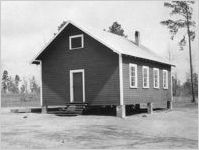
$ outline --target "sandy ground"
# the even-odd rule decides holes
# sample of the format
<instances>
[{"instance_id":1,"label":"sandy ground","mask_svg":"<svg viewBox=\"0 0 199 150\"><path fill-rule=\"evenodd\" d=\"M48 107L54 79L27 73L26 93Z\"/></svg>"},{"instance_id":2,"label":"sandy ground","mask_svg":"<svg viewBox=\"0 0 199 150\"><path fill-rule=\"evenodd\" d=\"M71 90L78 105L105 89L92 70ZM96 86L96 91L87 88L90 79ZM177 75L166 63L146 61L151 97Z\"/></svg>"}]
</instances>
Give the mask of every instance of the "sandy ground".
<instances>
[{"instance_id":1,"label":"sandy ground","mask_svg":"<svg viewBox=\"0 0 199 150\"><path fill-rule=\"evenodd\" d=\"M102 149L106 148L113 149L117 148L121 149L136 148L142 148L146 149L150 148L176 148L180 148L184 149L191 148L198 149L198 108L193 105L188 105L190 106L176 108L172 111L160 111L154 112L151 116L145 113L128 116L124 119L118 118L114 116L87 115L68 117L62 117L51 114L21 113L10 113L8 108L1 108L1 149L40 149L40 148L44 149L48 148L53 149L63 148L64 149L77 148L75 149L81 148L90 149L97 148ZM23 117L27 115L27 119Z\"/></svg>"}]
</instances>

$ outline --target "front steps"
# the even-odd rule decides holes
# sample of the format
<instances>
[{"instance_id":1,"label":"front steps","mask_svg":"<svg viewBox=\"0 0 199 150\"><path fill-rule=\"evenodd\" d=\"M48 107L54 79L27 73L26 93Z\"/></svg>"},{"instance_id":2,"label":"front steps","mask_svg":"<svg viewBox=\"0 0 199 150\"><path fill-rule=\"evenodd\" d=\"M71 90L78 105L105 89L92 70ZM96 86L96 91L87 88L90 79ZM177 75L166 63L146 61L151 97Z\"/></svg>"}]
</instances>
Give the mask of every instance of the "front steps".
<instances>
[{"instance_id":1,"label":"front steps","mask_svg":"<svg viewBox=\"0 0 199 150\"><path fill-rule=\"evenodd\" d=\"M48 113L52 114L56 114L58 116L74 116L81 115L86 108L86 105L88 104L76 103L69 103L71 104L66 104L66 107L62 108L58 109L60 110L54 111L49 111Z\"/></svg>"}]
</instances>

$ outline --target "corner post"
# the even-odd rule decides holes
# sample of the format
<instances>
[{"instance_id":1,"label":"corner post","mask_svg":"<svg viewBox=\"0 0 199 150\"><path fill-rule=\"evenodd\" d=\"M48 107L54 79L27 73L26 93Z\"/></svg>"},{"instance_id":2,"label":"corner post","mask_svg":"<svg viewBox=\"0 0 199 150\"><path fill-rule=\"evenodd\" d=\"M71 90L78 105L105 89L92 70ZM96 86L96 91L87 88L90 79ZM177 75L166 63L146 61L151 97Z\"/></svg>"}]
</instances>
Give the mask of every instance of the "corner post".
<instances>
[{"instance_id":1,"label":"corner post","mask_svg":"<svg viewBox=\"0 0 199 150\"><path fill-rule=\"evenodd\" d=\"M44 105L43 100L43 90L42 81L43 83L42 74L42 62L40 59L39 63L40 61L40 103L41 109L41 113L47 113L47 108L48 110L47 105Z\"/></svg>"},{"instance_id":2,"label":"corner post","mask_svg":"<svg viewBox=\"0 0 199 150\"><path fill-rule=\"evenodd\" d=\"M119 76L120 90L120 105L118 106L116 106L116 113L118 117L124 118L126 116L126 112L124 103L123 92L123 68L122 55L121 53L117 54L119 55Z\"/></svg>"},{"instance_id":3,"label":"corner post","mask_svg":"<svg viewBox=\"0 0 199 150\"><path fill-rule=\"evenodd\" d=\"M42 80L43 82L42 75L42 61L40 59L39 63L40 61L40 105L43 106L43 93Z\"/></svg>"},{"instance_id":4,"label":"corner post","mask_svg":"<svg viewBox=\"0 0 199 150\"><path fill-rule=\"evenodd\" d=\"M167 101L167 109L168 109L172 110L173 108L173 103L172 105L173 101L173 84L172 79L173 81L172 72L172 68L171 66L170 77L170 85L171 83L170 87L171 89L170 90L171 96L170 100Z\"/></svg>"}]
</instances>

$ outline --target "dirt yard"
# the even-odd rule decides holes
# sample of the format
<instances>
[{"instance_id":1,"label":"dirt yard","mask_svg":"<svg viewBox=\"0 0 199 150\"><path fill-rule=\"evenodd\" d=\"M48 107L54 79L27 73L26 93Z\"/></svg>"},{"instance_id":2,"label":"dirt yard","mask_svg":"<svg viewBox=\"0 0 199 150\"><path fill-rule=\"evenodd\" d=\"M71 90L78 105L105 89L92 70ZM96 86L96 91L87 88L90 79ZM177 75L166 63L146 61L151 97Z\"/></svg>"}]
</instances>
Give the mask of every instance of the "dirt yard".
<instances>
[{"instance_id":1,"label":"dirt yard","mask_svg":"<svg viewBox=\"0 0 199 150\"><path fill-rule=\"evenodd\" d=\"M41 149L39 148L46 149L48 148L53 149L62 148L60 149L80 148L91 149L95 148L104 149L113 149L117 148L121 149L123 148L127 149L138 148L162 148L172 148L173 149L180 148L184 149L191 148L198 149L198 110L197 106L189 103L181 105L175 107L173 111L157 111L150 115L144 113L128 116L124 119L118 118L114 116L92 115L87 115L68 117L62 117L51 114L21 113L10 113L8 108L1 108L1 149Z\"/></svg>"}]
</instances>

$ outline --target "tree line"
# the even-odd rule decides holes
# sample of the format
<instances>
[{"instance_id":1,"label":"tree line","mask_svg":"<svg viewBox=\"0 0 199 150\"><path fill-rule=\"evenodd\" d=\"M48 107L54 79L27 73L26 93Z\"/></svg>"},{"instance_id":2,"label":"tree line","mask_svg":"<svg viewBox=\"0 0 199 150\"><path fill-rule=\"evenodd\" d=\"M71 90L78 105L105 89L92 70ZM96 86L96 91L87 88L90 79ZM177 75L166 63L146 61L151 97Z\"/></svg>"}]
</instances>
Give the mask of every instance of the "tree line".
<instances>
[{"instance_id":1,"label":"tree line","mask_svg":"<svg viewBox=\"0 0 199 150\"><path fill-rule=\"evenodd\" d=\"M177 75L174 75L172 79L173 83L172 81L173 85L173 95L176 96L191 96L192 94L192 86L191 77L189 73L187 73L186 81L183 83L181 83L179 79L178 80ZM198 75L197 73L193 73L193 83L195 96L199 97L198 96Z\"/></svg>"},{"instance_id":2,"label":"tree line","mask_svg":"<svg viewBox=\"0 0 199 150\"><path fill-rule=\"evenodd\" d=\"M7 70L4 70L2 75L1 92L4 94L10 94L8 93L17 94L22 94L29 93L40 94L40 87L36 81L35 77L33 75L32 77L29 81L29 85L28 82L25 78L21 79L22 78L18 75L16 75L13 77L10 75L9 74Z\"/></svg>"}]
</instances>

